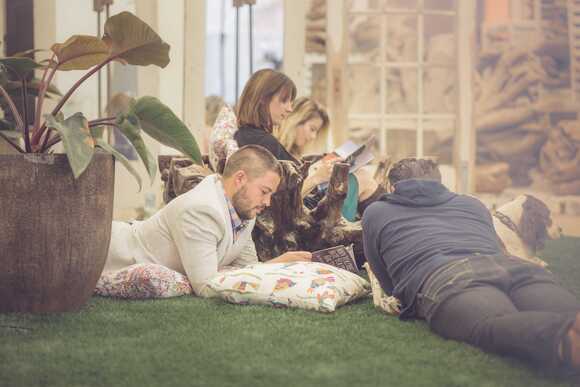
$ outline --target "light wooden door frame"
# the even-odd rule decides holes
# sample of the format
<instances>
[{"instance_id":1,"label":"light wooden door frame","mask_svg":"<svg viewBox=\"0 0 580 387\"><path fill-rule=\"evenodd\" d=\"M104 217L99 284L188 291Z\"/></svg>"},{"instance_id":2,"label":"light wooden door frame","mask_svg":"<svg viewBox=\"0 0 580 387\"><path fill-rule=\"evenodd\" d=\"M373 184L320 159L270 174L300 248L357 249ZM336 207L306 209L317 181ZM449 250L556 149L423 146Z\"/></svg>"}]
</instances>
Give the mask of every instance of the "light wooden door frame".
<instances>
[{"instance_id":1,"label":"light wooden door frame","mask_svg":"<svg viewBox=\"0 0 580 387\"><path fill-rule=\"evenodd\" d=\"M474 170L475 162L475 134L473 122L473 86L472 73L474 68L476 8L476 0L456 0L456 8L454 13L456 24L455 28L457 85L456 92L457 101L455 113L444 115L427 115L421 112L408 116L417 120L417 157L423 156L423 123L426 118L454 119L456 127L453 152L453 161L455 173L455 190L464 193L473 193L475 188ZM332 124L332 132L327 145L334 146L341 144L347 136L349 117L347 110L349 103L347 71L348 46L347 23L349 14L345 0L327 0L327 4L331 3L333 7L327 6L326 24L327 30L326 48L327 106ZM285 0L285 36L284 71L291 76L301 88L304 83L306 67L304 45L305 12L308 4L308 0ZM389 119L406 118L401 115L390 116L384 113L384 104L380 104L382 110L378 116L381 123L381 150L385 152L388 139L385 121ZM418 77L418 100L421 100L421 85L422 77ZM288 43L294 37L301 39L301 45ZM422 73L419 67L423 65L418 57L418 75ZM422 32L418 31L419 40L423 39ZM418 28L421 29L422 21L418 19ZM418 43L418 50L422 51L422 44ZM419 4L423 4L423 0L418 0ZM384 102L383 94L380 102ZM418 18L422 17L418 11Z\"/></svg>"}]
</instances>

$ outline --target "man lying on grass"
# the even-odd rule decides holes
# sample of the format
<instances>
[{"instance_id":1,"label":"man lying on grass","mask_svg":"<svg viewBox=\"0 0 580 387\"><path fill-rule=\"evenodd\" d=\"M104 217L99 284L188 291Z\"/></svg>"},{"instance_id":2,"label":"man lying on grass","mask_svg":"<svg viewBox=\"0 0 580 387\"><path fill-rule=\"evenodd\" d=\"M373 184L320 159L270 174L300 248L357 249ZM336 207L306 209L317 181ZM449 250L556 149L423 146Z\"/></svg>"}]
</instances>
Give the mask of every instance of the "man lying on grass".
<instances>
[{"instance_id":1,"label":"man lying on grass","mask_svg":"<svg viewBox=\"0 0 580 387\"><path fill-rule=\"evenodd\" d=\"M281 169L279 162L267 149L257 145L249 145L238 150L228 159L222 176L211 174L190 191L176 198L147 220L133 223L113 222L111 241L105 271L118 270L137 263L156 263L187 275L195 293L202 294L204 281L226 266L242 267L258 262L255 247L251 237L256 215L270 205L271 197L280 183ZM301 251L286 253L269 261L270 262L310 261L312 253Z\"/></svg>"},{"instance_id":2,"label":"man lying on grass","mask_svg":"<svg viewBox=\"0 0 580 387\"><path fill-rule=\"evenodd\" d=\"M425 319L432 330L445 338L463 341L491 352L516 356L546 366L565 365L580 370L580 304L572 294L558 285L552 274L541 267L505 253L495 232L490 213L482 203L473 197L452 193L441 184L441 177L437 164L429 160L408 158L400 161L393 166L388 175L389 193L368 207L363 216L363 234L365 255L383 290L401 300L402 308L400 319L417 318Z\"/></svg>"}]
</instances>

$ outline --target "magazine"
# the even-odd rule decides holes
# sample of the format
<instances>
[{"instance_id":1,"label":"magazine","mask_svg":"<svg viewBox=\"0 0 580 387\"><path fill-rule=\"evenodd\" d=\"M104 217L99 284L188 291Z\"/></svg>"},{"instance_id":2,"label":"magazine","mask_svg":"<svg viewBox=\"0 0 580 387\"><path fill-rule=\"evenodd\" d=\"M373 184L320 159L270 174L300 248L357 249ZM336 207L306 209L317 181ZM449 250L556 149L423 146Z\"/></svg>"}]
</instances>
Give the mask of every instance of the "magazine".
<instances>
[{"instance_id":1,"label":"magazine","mask_svg":"<svg viewBox=\"0 0 580 387\"><path fill-rule=\"evenodd\" d=\"M374 156L371 147L375 137L372 137L364 143L359 145L349 140L336 149L332 152L324 156L322 160L340 160L351 165L349 172L352 173L373 160Z\"/></svg>"},{"instance_id":2,"label":"magazine","mask_svg":"<svg viewBox=\"0 0 580 387\"><path fill-rule=\"evenodd\" d=\"M359 270L358 270L354 256L352 245L346 247L342 245L332 247L316 251L312 253L312 262L319 262L331 265L357 274Z\"/></svg>"}]
</instances>

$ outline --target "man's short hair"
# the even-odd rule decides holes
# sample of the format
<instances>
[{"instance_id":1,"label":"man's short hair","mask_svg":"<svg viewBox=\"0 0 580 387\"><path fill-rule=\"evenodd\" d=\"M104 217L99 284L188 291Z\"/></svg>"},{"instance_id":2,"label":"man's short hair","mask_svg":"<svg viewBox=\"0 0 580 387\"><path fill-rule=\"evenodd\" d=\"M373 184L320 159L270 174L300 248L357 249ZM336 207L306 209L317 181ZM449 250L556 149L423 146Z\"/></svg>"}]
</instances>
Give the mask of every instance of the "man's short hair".
<instances>
[{"instance_id":1,"label":"man's short hair","mask_svg":"<svg viewBox=\"0 0 580 387\"><path fill-rule=\"evenodd\" d=\"M441 174L439 170L438 165L434 160L429 159L405 158L399 161L392 166L389 171L388 176L389 183L393 185L400 181L410 179L418 179L433 180L441 182Z\"/></svg>"},{"instance_id":2,"label":"man's short hair","mask_svg":"<svg viewBox=\"0 0 580 387\"><path fill-rule=\"evenodd\" d=\"M264 175L267 171L271 171L282 177L282 172L280 163L270 151L264 147L252 144L244 146L231 155L227 160L222 175L225 178L232 176L237 171L242 170L252 179Z\"/></svg>"}]
</instances>

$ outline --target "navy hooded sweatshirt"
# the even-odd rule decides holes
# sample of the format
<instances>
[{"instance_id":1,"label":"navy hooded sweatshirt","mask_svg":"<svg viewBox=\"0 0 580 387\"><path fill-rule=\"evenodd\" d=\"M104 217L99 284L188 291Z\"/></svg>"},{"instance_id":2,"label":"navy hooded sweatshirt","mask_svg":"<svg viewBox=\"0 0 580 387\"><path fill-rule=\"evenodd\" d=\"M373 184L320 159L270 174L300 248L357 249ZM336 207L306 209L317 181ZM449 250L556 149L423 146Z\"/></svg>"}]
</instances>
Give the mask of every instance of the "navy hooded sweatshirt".
<instances>
[{"instance_id":1,"label":"navy hooded sweatshirt","mask_svg":"<svg viewBox=\"0 0 580 387\"><path fill-rule=\"evenodd\" d=\"M490 213L480 201L472 197L451 192L441 183L431 180L408 179L397 183L393 193L384 195L365 210L362 221L364 249L366 257L382 288L399 299L402 304L401 319L415 317L415 298L426 277L438 268L453 261L477 254L501 254L502 250Z\"/></svg>"}]
</instances>

